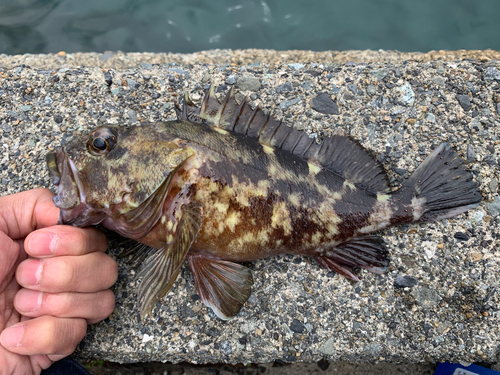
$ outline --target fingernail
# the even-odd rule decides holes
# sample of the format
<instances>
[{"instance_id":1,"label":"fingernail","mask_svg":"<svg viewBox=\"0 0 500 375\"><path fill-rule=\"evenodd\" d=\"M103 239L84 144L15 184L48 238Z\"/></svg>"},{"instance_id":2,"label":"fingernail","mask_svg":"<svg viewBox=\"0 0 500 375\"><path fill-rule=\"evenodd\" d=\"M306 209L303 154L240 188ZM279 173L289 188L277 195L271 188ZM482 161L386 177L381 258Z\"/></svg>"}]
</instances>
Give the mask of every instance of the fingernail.
<instances>
[{"instance_id":1,"label":"fingernail","mask_svg":"<svg viewBox=\"0 0 500 375\"><path fill-rule=\"evenodd\" d=\"M40 281L42 274L44 260L30 259L23 262L18 269L17 276L17 281L23 286L31 286L38 285Z\"/></svg>"},{"instance_id":2,"label":"fingernail","mask_svg":"<svg viewBox=\"0 0 500 375\"><path fill-rule=\"evenodd\" d=\"M28 246L29 253L35 256L47 256L53 254L57 246L58 240L58 236L50 232L43 231L36 233L30 238Z\"/></svg>"},{"instance_id":3,"label":"fingernail","mask_svg":"<svg viewBox=\"0 0 500 375\"><path fill-rule=\"evenodd\" d=\"M5 329L2 333L0 337L0 342L4 348L11 348L15 347L20 346L22 337L24 333L25 328L25 324L18 324Z\"/></svg>"},{"instance_id":4,"label":"fingernail","mask_svg":"<svg viewBox=\"0 0 500 375\"><path fill-rule=\"evenodd\" d=\"M31 312L35 312L39 310L41 306L43 298L43 292L39 292L27 289L22 289L16 297L16 308L19 312L24 313Z\"/></svg>"}]
</instances>

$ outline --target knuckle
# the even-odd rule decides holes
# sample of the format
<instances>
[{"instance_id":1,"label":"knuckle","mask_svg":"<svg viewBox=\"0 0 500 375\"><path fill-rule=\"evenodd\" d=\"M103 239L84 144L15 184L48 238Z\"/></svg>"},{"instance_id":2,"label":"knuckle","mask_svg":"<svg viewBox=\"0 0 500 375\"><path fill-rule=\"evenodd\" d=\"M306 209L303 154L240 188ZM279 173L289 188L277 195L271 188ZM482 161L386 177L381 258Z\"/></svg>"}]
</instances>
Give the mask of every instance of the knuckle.
<instances>
[{"instance_id":1,"label":"knuckle","mask_svg":"<svg viewBox=\"0 0 500 375\"><path fill-rule=\"evenodd\" d=\"M75 342L75 346L85 337L87 329L87 324L85 320L80 318L81 319L76 319L73 325L74 335L77 341Z\"/></svg>"},{"instance_id":2,"label":"knuckle","mask_svg":"<svg viewBox=\"0 0 500 375\"><path fill-rule=\"evenodd\" d=\"M94 304L93 305L92 311L89 311L87 319L90 324L96 323L106 318L113 312L115 303L115 298L114 293L110 290L106 290L96 294L93 298L99 302Z\"/></svg>"},{"instance_id":3,"label":"knuckle","mask_svg":"<svg viewBox=\"0 0 500 375\"><path fill-rule=\"evenodd\" d=\"M47 346L48 350L52 353L57 354L68 354L74 351L77 345L84 337L86 333L86 328L87 326L85 320L80 318L52 318L53 323L47 328L51 330L51 340Z\"/></svg>"},{"instance_id":4,"label":"knuckle","mask_svg":"<svg viewBox=\"0 0 500 375\"><path fill-rule=\"evenodd\" d=\"M113 312L115 305L115 297L114 293L110 290L107 290L105 295L103 306L103 310L104 318L108 316Z\"/></svg>"},{"instance_id":5,"label":"knuckle","mask_svg":"<svg viewBox=\"0 0 500 375\"><path fill-rule=\"evenodd\" d=\"M69 293L63 293L65 294L58 295L55 299L54 303L51 309L57 316L71 316L72 309L74 308L74 304L72 303L72 299Z\"/></svg>"},{"instance_id":6,"label":"knuckle","mask_svg":"<svg viewBox=\"0 0 500 375\"><path fill-rule=\"evenodd\" d=\"M75 234L75 238L72 238L72 241L78 250L77 252L80 256L80 254L85 254L87 251L87 245L92 243L92 239L88 236L84 229L78 228L78 229Z\"/></svg>"},{"instance_id":7,"label":"knuckle","mask_svg":"<svg viewBox=\"0 0 500 375\"><path fill-rule=\"evenodd\" d=\"M81 318L63 318L51 316L44 316L26 321L26 330L23 336L23 341L20 345L25 349L25 354L36 353L52 355L61 354L69 354L74 351L76 346L84 337L86 333L86 321Z\"/></svg>"},{"instance_id":8,"label":"knuckle","mask_svg":"<svg viewBox=\"0 0 500 375\"><path fill-rule=\"evenodd\" d=\"M110 271L109 275L111 284L112 285L117 281L118 275L118 266L117 262L110 257L108 255L109 260L111 264L110 267Z\"/></svg>"},{"instance_id":9,"label":"knuckle","mask_svg":"<svg viewBox=\"0 0 500 375\"><path fill-rule=\"evenodd\" d=\"M61 240L60 248L57 250L61 255L65 254L70 255L82 255L98 251L104 251L107 246L106 238L103 233L94 228L86 228L66 227L62 228L59 228Z\"/></svg>"},{"instance_id":10,"label":"knuckle","mask_svg":"<svg viewBox=\"0 0 500 375\"><path fill-rule=\"evenodd\" d=\"M42 343L41 347L43 347L45 352L52 353L57 351L58 347L59 328L57 322L57 318L51 317L42 317L43 321L43 330L44 334L39 337Z\"/></svg>"},{"instance_id":11,"label":"knuckle","mask_svg":"<svg viewBox=\"0 0 500 375\"><path fill-rule=\"evenodd\" d=\"M51 280L55 289L60 290L66 290L75 286L75 278L74 265L68 257L62 257L58 258L54 258L49 271L51 271Z\"/></svg>"},{"instance_id":12,"label":"knuckle","mask_svg":"<svg viewBox=\"0 0 500 375\"><path fill-rule=\"evenodd\" d=\"M83 229L71 227L66 229L69 231L66 234L65 249L65 253L73 255L81 255L86 253L86 244L90 242Z\"/></svg>"},{"instance_id":13,"label":"knuckle","mask_svg":"<svg viewBox=\"0 0 500 375\"><path fill-rule=\"evenodd\" d=\"M88 252L92 252L96 251L103 252L107 249L107 243L106 236L102 232L95 228L85 228L80 230L83 237L81 243L83 247L85 247Z\"/></svg>"},{"instance_id":14,"label":"knuckle","mask_svg":"<svg viewBox=\"0 0 500 375\"><path fill-rule=\"evenodd\" d=\"M92 228L96 236L97 250L101 251L105 251L107 248L107 239L104 233L94 228Z\"/></svg>"},{"instance_id":15,"label":"knuckle","mask_svg":"<svg viewBox=\"0 0 500 375\"><path fill-rule=\"evenodd\" d=\"M118 277L118 266L115 260L108 255L103 253L95 253L97 258L96 261L98 261L101 268L99 273L104 276L102 276L100 281L103 288L108 288L113 285L116 281Z\"/></svg>"}]
</instances>

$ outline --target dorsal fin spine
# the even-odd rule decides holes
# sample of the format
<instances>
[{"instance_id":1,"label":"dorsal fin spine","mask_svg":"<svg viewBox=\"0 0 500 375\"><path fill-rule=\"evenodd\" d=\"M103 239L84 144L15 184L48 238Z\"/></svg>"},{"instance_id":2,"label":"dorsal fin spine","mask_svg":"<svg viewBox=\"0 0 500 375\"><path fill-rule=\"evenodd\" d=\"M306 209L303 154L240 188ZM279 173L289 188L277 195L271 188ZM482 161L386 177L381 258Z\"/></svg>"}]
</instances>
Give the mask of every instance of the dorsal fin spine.
<instances>
[{"instance_id":1,"label":"dorsal fin spine","mask_svg":"<svg viewBox=\"0 0 500 375\"><path fill-rule=\"evenodd\" d=\"M250 116L245 125L245 134L246 136L250 127L250 125L254 119L257 112L257 110L252 110L251 116ZM247 105L251 108L247 101L247 96L245 99L246 105Z\"/></svg>"},{"instance_id":2,"label":"dorsal fin spine","mask_svg":"<svg viewBox=\"0 0 500 375\"><path fill-rule=\"evenodd\" d=\"M218 99L215 94L215 86L211 85L210 92L208 96L207 105L208 105L209 100L212 99L218 104L218 108L216 114L214 115L210 115L210 117L207 116L206 120L209 121L216 126L220 127L220 125L222 113L225 107L222 104Z\"/></svg>"},{"instance_id":3,"label":"dorsal fin spine","mask_svg":"<svg viewBox=\"0 0 500 375\"><path fill-rule=\"evenodd\" d=\"M305 149L305 151L299 156L304 157L304 155L306 155L310 148L315 142L315 139L314 138L310 138L310 142L309 146Z\"/></svg>"},{"instance_id":4,"label":"dorsal fin spine","mask_svg":"<svg viewBox=\"0 0 500 375\"><path fill-rule=\"evenodd\" d=\"M243 111L244 107L246 103L244 100L239 104L237 112L235 112L236 116L235 116L233 121L232 122L233 125L231 130L235 131L234 130L234 129L236 126L237 120L241 115Z\"/></svg>"},{"instance_id":5,"label":"dorsal fin spine","mask_svg":"<svg viewBox=\"0 0 500 375\"><path fill-rule=\"evenodd\" d=\"M266 120L264 124L259 131L258 138L260 138L260 137L262 133L262 132L265 128L269 122L270 115L268 114L266 118Z\"/></svg>"},{"instance_id":6,"label":"dorsal fin spine","mask_svg":"<svg viewBox=\"0 0 500 375\"><path fill-rule=\"evenodd\" d=\"M290 127L283 128L283 120L276 120L270 114L266 116L262 109L258 106L254 109L250 106L248 97L238 103L235 98L233 86L221 104L215 95L215 86L212 85L206 93L199 110L192 103L188 97L185 104L187 117L191 114L192 121L222 128L226 130L257 139L261 144L288 152L322 168L340 176L373 192L388 192L387 175L381 166L367 152L363 147L340 129L334 130L332 136L324 139L320 144L313 140L306 133Z\"/></svg>"},{"instance_id":7,"label":"dorsal fin spine","mask_svg":"<svg viewBox=\"0 0 500 375\"><path fill-rule=\"evenodd\" d=\"M274 130L272 134L269 138L269 143L270 143L269 145L271 146L272 141L276 134L282 125L283 123L282 119L281 121L280 119L279 123ZM275 147L277 146L272 146Z\"/></svg>"},{"instance_id":8,"label":"dorsal fin spine","mask_svg":"<svg viewBox=\"0 0 500 375\"><path fill-rule=\"evenodd\" d=\"M222 116L230 99L234 96L234 85L229 91L222 102L221 102L217 99L215 95L214 94L214 98L220 105L220 107L218 112L216 116L217 120L218 121L214 124L217 126L222 128L225 124L222 124Z\"/></svg>"},{"instance_id":9,"label":"dorsal fin spine","mask_svg":"<svg viewBox=\"0 0 500 375\"><path fill-rule=\"evenodd\" d=\"M221 104L218 111L212 118L213 122L216 126L220 127L221 119L221 115L224 108Z\"/></svg>"},{"instance_id":10,"label":"dorsal fin spine","mask_svg":"<svg viewBox=\"0 0 500 375\"><path fill-rule=\"evenodd\" d=\"M190 99L189 95L186 91L185 95L183 108L182 113L183 117L187 119L188 117L188 107L192 102Z\"/></svg>"},{"instance_id":11,"label":"dorsal fin spine","mask_svg":"<svg viewBox=\"0 0 500 375\"><path fill-rule=\"evenodd\" d=\"M221 125L225 130L234 131L235 125L236 127L237 120L240 116L243 110L245 104L245 100L244 100L239 104L235 101L238 105L233 113L229 119L228 118L227 124L221 124ZM234 98L234 86L233 86L226 96L225 103L228 104L231 98ZM224 109L225 111L226 107L225 105Z\"/></svg>"},{"instance_id":12,"label":"dorsal fin spine","mask_svg":"<svg viewBox=\"0 0 500 375\"><path fill-rule=\"evenodd\" d=\"M329 143L326 138L320 144L320 148L319 146L318 150L315 155L312 155L312 158L316 158L315 159L325 151L322 150L327 150L329 146ZM326 161L322 161L318 159L317 159L320 163L325 164Z\"/></svg>"},{"instance_id":13,"label":"dorsal fin spine","mask_svg":"<svg viewBox=\"0 0 500 375\"><path fill-rule=\"evenodd\" d=\"M290 150L291 153L294 153L294 151L297 146L300 142L301 138L299 137L297 137L297 138L294 145L293 146Z\"/></svg>"},{"instance_id":14,"label":"dorsal fin spine","mask_svg":"<svg viewBox=\"0 0 500 375\"><path fill-rule=\"evenodd\" d=\"M211 96L214 95L215 90L215 86L213 85L212 84L208 90L207 89L208 93L205 93L205 95L202 101L200 109L200 117L205 118L206 116L206 111L208 106L208 102L209 102Z\"/></svg>"},{"instance_id":15,"label":"dorsal fin spine","mask_svg":"<svg viewBox=\"0 0 500 375\"><path fill-rule=\"evenodd\" d=\"M283 148L283 146L290 135L291 133L291 131L289 131L284 138L280 144L278 148L281 148L279 149ZM283 126L289 127L286 124Z\"/></svg>"},{"instance_id":16,"label":"dorsal fin spine","mask_svg":"<svg viewBox=\"0 0 500 375\"><path fill-rule=\"evenodd\" d=\"M228 92L221 104L221 109L222 107L221 114L218 126L221 127L225 126L225 124L222 124L222 115L224 112L229 101L234 95L234 86L232 86L230 90Z\"/></svg>"}]
</instances>

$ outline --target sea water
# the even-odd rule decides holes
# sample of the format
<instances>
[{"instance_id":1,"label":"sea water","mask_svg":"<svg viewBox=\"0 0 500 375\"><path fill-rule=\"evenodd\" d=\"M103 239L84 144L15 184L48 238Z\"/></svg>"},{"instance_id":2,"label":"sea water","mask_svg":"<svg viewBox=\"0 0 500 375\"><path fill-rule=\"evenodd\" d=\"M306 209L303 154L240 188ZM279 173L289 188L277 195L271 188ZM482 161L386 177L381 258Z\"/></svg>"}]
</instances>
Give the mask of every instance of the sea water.
<instances>
[{"instance_id":1,"label":"sea water","mask_svg":"<svg viewBox=\"0 0 500 375\"><path fill-rule=\"evenodd\" d=\"M90 51L101 52L108 50L130 52L190 52L220 48L243 49L243 48L329 50L366 49L393 49L403 51L423 51L446 49L500 49L500 0L263 0L15 0L0 0L0 52L6 54Z\"/></svg>"}]
</instances>

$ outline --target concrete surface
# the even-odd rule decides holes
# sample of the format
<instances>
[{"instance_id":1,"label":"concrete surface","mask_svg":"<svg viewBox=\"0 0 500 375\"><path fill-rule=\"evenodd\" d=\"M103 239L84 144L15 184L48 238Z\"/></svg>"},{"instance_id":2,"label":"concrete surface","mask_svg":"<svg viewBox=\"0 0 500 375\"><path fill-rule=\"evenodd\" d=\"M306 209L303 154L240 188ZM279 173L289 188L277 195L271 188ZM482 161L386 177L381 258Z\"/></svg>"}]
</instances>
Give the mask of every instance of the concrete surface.
<instances>
[{"instance_id":1,"label":"concrete surface","mask_svg":"<svg viewBox=\"0 0 500 375\"><path fill-rule=\"evenodd\" d=\"M393 188L399 186L435 146L446 140L467 161L484 197L483 204L463 215L436 223L395 227L382 232L393 258L389 272L379 277L362 271L360 283L353 283L325 271L310 259L286 256L256 261L252 265L255 282L251 298L236 318L228 322L220 321L199 301L189 269L185 266L169 294L153 309L153 318L141 324L136 305L136 273L120 260L118 281L115 287L117 306L110 319L88 328L88 334L76 352L76 359L102 359L120 363L159 361L203 363L265 363L277 360L285 362L315 362L320 360L377 363L436 363L443 360L494 363L499 361L499 286L500 200L497 184L500 178L500 69L497 51L437 52L433 55L362 51L333 53L249 51L214 51L191 55L113 54L0 56L0 191L2 195L49 184L43 154L73 136L104 123L125 125L174 119L173 103L186 91L198 102L205 87L214 83L222 93L233 84L242 93L294 126L320 138L340 126L361 142L388 170ZM338 106L338 114L328 114L329 108L313 108L312 99L325 92ZM335 61L334 56L347 55L360 58ZM286 56L270 62L270 56ZM315 63L305 57L318 57ZM303 59L293 60L302 53Z\"/></svg>"},{"instance_id":2,"label":"concrete surface","mask_svg":"<svg viewBox=\"0 0 500 375\"><path fill-rule=\"evenodd\" d=\"M101 366L91 366L87 369L94 375L124 375L128 374L141 375L194 375L203 374L226 375L258 375L262 374L283 375L391 375L401 374L416 375L433 375L437 366L433 364L396 364L388 363L368 364L364 363L354 364L346 362L331 362L322 360L317 363L289 363L283 364L278 362L265 364L232 365L222 364L195 365L184 363L175 364L163 363L124 364L106 363Z\"/></svg>"},{"instance_id":3,"label":"concrete surface","mask_svg":"<svg viewBox=\"0 0 500 375\"><path fill-rule=\"evenodd\" d=\"M428 62L433 61L458 61L469 59L486 62L493 60L500 60L500 51L492 50L464 50L452 51L442 50L425 53L417 52L404 52L381 50L376 51L368 50L328 51L311 51L297 50L285 51L250 49L243 50L210 50L187 54L167 53L127 53L110 51L103 53L67 53L63 51L56 54L22 55L9 56L0 54L4 68L11 68L25 64L31 67L45 69L57 69L66 64L75 66L100 67L107 69L125 69L129 67L139 67L141 63L156 64L164 65L170 63L185 64L208 64L217 65L228 64L243 65L257 62L266 64L306 62L329 63L345 63L351 61L370 63L400 63L406 61Z\"/></svg>"}]
</instances>

